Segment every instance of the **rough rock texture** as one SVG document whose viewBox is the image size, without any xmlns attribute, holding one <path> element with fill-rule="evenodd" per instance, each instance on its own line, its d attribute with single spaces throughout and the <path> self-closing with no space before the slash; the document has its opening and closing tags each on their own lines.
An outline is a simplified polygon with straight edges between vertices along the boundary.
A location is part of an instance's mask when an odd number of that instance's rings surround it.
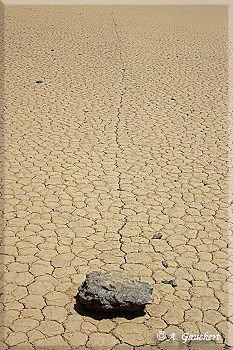
<svg viewBox="0 0 233 350">
<path fill-rule="evenodd" d="M 145 305 L 153 302 L 152 295 L 153 288 L 147 283 L 138 281 L 132 276 L 122 271 L 112 270 L 114 271 L 102 272 L 94 271 L 86 275 L 86 279 L 79 288 L 78 299 L 89 309 L 113 312 L 130 312 L 142 309 Z"/>
</svg>

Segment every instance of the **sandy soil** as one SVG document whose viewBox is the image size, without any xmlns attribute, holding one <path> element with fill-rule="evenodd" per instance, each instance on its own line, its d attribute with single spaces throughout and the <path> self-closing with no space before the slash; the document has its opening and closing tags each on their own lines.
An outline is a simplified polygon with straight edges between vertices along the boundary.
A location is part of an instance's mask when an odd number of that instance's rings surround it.
<svg viewBox="0 0 233 350">
<path fill-rule="evenodd" d="M 233 327 L 228 306 L 228 289 L 232 281 L 227 249 L 228 195 L 227 172 L 228 131 L 227 110 L 228 97 L 227 46 L 227 7 L 220 6 L 36 6 L 10 6 L 5 9 L 5 198 L 5 228 L 2 252 L 4 256 L 4 274 L 2 282 L 1 307 L 4 311 L 2 349 L 91 349 L 95 350 L 170 349 L 223 349 L 223 344 L 233 346 Z M 129 271 L 141 280 L 151 283 L 154 288 L 154 303 L 146 308 L 145 313 L 134 317 L 108 317 L 87 312 L 78 306 L 74 309 L 77 288 L 85 278 L 86 273 L 95 270 L 119 269 Z M 192 341 L 189 345 L 181 343 L 183 334 L 206 334 L 219 335 L 217 343 L 210 341 Z M 157 340 L 157 331 L 175 334 L 176 341 Z M 177 286 L 163 284 L 167 280 L 176 280 Z M 162 239 L 153 239 L 154 233 L 162 232 Z M 167 261 L 167 268 L 162 265 L 162 261 Z"/>
</svg>

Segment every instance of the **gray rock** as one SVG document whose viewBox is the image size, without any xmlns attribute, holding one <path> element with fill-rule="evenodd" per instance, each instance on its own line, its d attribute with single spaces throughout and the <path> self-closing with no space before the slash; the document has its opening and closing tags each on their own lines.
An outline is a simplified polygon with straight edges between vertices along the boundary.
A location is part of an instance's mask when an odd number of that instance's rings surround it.
<svg viewBox="0 0 233 350">
<path fill-rule="evenodd" d="M 131 275 L 123 271 L 114 270 L 105 272 L 94 271 L 86 275 L 86 279 L 78 289 L 79 292 L 77 296 L 81 303 L 85 305 L 88 309 L 105 311 L 110 312 L 130 312 L 143 309 L 146 304 L 150 304 L 153 302 L 152 293 L 154 288 L 147 283 L 138 281 Z"/>
<path fill-rule="evenodd" d="M 174 280 L 164 280 L 166 281 L 161 281 L 165 284 L 170 284 L 174 287 L 178 286 L 177 285 L 176 281 Z"/>
<path fill-rule="evenodd" d="M 162 237 L 162 233 L 159 232 L 159 233 L 153 235 L 152 239 L 161 239 Z"/>
</svg>

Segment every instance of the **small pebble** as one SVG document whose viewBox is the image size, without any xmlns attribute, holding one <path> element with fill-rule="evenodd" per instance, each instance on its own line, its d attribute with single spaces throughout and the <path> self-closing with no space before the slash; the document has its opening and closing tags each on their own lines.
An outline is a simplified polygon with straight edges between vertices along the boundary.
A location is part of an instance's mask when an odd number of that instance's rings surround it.
<svg viewBox="0 0 233 350">
<path fill-rule="evenodd" d="M 175 287 L 177 286 L 177 282 L 176 284 L 175 280 L 172 280 L 170 281 L 172 286 Z"/>
<path fill-rule="evenodd" d="M 120 188 L 116 189 L 119 191 L 124 191 Z"/>
<path fill-rule="evenodd" d="M 41 80 L 37 80 L 36 83 L 39 83 L 37 84 L 44 82 Z"/>
<path fill-rule="evenodd" d="M 171 98 L 171 100 L 175 100 L 175 98 Z"/>
<path fill-rule="evenodd" d="M 151 238 L 154 239 L 161 239 L 162 237 L 162 233 L 158 232 L 160 233 L 154 234 L 155 235 Z"/>
<path fill-rule="evenodd" d="M 192 285 L 193 285 L 193 281 L 192 280 L 188 280 L 188 282 Z"/>
<path fill-rule="evenodd" d="M 205 182 L 204 185 L 205 186 L 209 184 Z"/>
<path fill-rule="evenodd" d="M 162 261 L 162 265 L 166 268 L 168 267 L 168 263 L 166 261 Z"/>
<path fill-rule="evenodd" d="M 165 284 L 170 284 L 170 281 L 168 280 L 164 280 L 166 281 L 161 281 Z"/>
<path fill-rule="evenodd" d="M 67 316 L 68 314 L 68 316 L 72 315 L 72 312 L 68 312 Z"/>
<path fill-rule="evenodd" d="M 232 205 L 233 204 L 233 200 L 229 203 Z"/>
<path fill-rule="evenodd" d="M 176 280 L 166 280 L 162 282 L 165 284 L 170 284 L 174 287 L 178 286 L 176 285 L 178 284 L 174 281 Z"/>
</svg>

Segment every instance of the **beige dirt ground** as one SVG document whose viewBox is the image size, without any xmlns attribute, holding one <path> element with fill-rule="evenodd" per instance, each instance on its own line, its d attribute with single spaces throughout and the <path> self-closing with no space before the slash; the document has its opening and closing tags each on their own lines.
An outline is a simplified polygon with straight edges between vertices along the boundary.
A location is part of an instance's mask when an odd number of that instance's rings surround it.
<svg viewBox="0 0 233 350">
<path fill-rule="evenodd" d="M 164 349 L 223 349 L 223 344 L 233 346 L 233 325 L 228 308 L 229 298 L 228 289 L 232 281 L 227 252 L 228 228 L 228 211 L 227 154 L 228 150 L 227 91 L 227 7 L 220 6 L 21 6 L 5 7 L 5 180 L 4 184 L 5 228 L 2 250 L 4 254 L 1 305 L 4 315 L 2 323 L 5 327 L 0 348 L 16 350 L 85 349 L 101 350 Z M 154 303 L 146 308 L 145 313 L 134 317 L 108 317 L 87 312 L 79 306 L 74 307 L 78 287 L 89 271 L 119 269 L 129 271 L 141 280 L 151 283 L 154 288 Z M 210 341 L 192 341 L 189 345 L 181 343 L 183 333 L 200 335 L 206 333 L 219 336 L 217 343 Z M 157 340 L 157 331 L 176 334 L 177 341 Z M 177 287 L 162 283 L 166 280 L 176 280 Z M 162 232 L 162 239 L 153 239 L 154 233 Z M 168 269 L 162 265 L 162 261 L 168 262 Z"/>
</svg>

